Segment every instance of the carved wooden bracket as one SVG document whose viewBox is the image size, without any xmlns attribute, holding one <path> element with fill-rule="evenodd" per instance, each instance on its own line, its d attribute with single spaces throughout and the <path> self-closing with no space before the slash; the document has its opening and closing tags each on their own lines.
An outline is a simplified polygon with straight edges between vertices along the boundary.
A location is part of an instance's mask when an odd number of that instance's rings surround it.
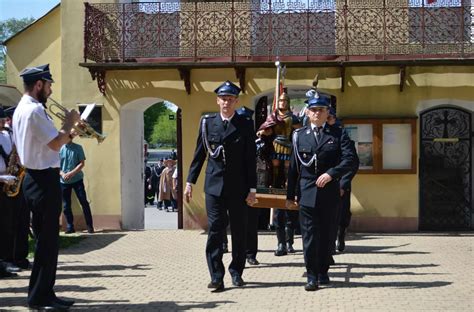
<svg viewBox="0 0 474 312">
<path fill-rule="evenodd" d="M 235 67 L 234 70 L 235 70 L 236 78 L 239 79 L 239 82 L 242 93 L 245 93 L 245 85 L 246 81 L 245 80 L 246 68 L 244 67 Z"/>
<path fill-rule="evenodd" d="M 191 73 L 191 69 L 189 68 L 178 67 L 178 70 L 180 75 L 180 79 L 185 81 L 184 82 L 185 89 L 187 93 L 187 94 L 191 94 L 191 83 L 190 79 Z"/>
<path fill-rule="evenodd" d="M 97 85 L 100 92 L 104 95 L 105 95 L 106 87 L 106 71 L 104 70 L 89 68 L 89 71 L 93 80 L 97 80 Z"/>
<path fill-rule="evenodd" d="M 406 67 L 407 66 L 403 65 L 401 66 L 400 67 L 400 92 L 403 92 L 406 79 Z"/>
<path fill-rule="evenodd" d="M 345 66 L 343 65 L 340 66 L 341 83 L 341 92 L 344 92 L 345 88 L 346 81 L 345 72 Z"/>
</svg>

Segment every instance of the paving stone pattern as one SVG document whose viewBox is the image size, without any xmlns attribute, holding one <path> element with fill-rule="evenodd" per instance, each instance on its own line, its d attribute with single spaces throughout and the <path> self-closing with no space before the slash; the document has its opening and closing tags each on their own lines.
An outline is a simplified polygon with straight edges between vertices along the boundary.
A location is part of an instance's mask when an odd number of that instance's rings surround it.
<svg viewBox="0 0 474 312">
<path fill-rule="evenodd" d="M 413 234 L 351 234 L 347 243 L 347 252 L 335 256 L 336 266 L 330 270 L 331 284 L 315 292 L 305 292 L 303 288 L 305 283 L 303 258 L 300 236 L 296 240 L 297 254 L 275 258 L 273 251 L 276 246 L 276 236 L 272 233 L 261 233 L 259 237 L 259 266 L 247 267 L 243 275 L 246 285 L 240 288 L 232 286 L 229 274 L 225 276 L 226 292 L 212 293 L 206 287 L 210 279 L 204 253 L 207 235 L 198 231 L 168 230 L 149 230 L 125 232 L 106 232 L 89 235 L 77 245 L 60 251 L 56 288 L 57 296 L 76 299 L 73 310 L 122 311 L 165 311 L 188 310 L 251 311 L 474 311 L 474 260 L 473 255 L 474 237 L 473 233 Z M 27 270 L 15 278 L 0 280 L 0 310 L 26 310 L 26 296 L 29 274 Z M 224 254 L 224 261 L 227 267 L 230 261 L 230 254 Z"/>
</svg>

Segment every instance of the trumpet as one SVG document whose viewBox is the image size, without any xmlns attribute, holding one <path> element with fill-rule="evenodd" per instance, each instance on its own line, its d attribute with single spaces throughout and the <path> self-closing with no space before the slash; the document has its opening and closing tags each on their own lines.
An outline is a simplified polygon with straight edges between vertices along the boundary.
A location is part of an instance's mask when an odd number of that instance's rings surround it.
<svg viewBox="0 0 474 312">
<path fill-rule="evenodd" d="M 99 144 L 105 140 L 106 136 L 97 132 L 84 120 L 80 120 L 74 124 L 73 129 L 82 137 L 91 138 L 95 138 Z M 49 105 L 48 109 L 50 113 L 58 118 L 64 122 L 66 118 L 66 114 L 70 111 L 53 99 L 49 98 L 53 103 Z"/>
</svg>

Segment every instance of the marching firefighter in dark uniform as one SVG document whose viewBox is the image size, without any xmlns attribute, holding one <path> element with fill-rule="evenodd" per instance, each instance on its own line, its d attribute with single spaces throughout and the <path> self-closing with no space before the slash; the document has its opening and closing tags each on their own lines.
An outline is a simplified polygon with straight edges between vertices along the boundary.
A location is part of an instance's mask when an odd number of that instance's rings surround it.
<svg viewBox="0 0 474 312">
<path fill-rule="evenodd" d="M 208 158 L 205 180 L 206 208 L 208 220 L 208 238 L 206 248 L 206 256 L 211 278 L 208 288 L 221 292 L 224 288 L 224 279 L 225 269 L 222 261 L 223 253 L 223 233 L 229 222 L 231 231 L 232 243 L 232 260 L 229 266 L 229 271 L 232 277 L 233 286 L 244 286 L 242 275 L 245 266 L 246 254 L 246 242 L 247 204 L 252 205 L 256 202 L 256 159 L 255 130 L 251 119 L 235 113 L 235 108 L 238 102 L 238 95 L 241 89 L 229 81 L 226 81 L 215 90 L 220 113 L 205 115 L 201 120 L 195 153 L 190 168 L 185 191 L 185 197 L 188 202 L 192 197 L 192 186 L 197 180 L 204 162 Z"/>
<path fill-rule="evenodd" d="M 317 290 L 319 284 L 328 284 L 329 253 L 332 235 L 336 218 L 337 205 L 339 205 L 339 179 L 354 168 L 356 156 L 350 146 L 350 140 L 346 133 L 340 128 L 330 126 L 326 124 L 329 112 L 329 100 L 325 97 L 319 97 L 317 93 L 307 101 L 308 115 L 310 121 L 309 125 L 296 130 L 293 135 L 293 153 L 291 157 L 288 178 L 287 207 L 300 206 L 299 214 L 303 243 L 304 256 L 307 273 L 307 283 L 304 290 L 311 291 Z M 300 197 L 296 198 L 297 184 L 300 189 Z"/>
</svg>

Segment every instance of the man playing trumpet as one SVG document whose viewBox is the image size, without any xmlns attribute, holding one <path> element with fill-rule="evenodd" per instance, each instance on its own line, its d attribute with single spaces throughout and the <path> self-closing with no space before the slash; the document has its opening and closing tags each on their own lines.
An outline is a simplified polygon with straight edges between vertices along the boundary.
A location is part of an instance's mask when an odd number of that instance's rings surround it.
<svg viewBox="0 0 474 312">
<path fill-rule="evenodd" d="M 62 145 L 68 142 L 71 129 L 80 118 L 79 113 L 74 110 L 65 112 L 64 124 L 60 130 L 56 130 L 52 121 L 45 111 L 45 103 L 52 92 L 51 87 L 53 81 L 48 64 L 41 66 L 26 68 L 20 74 L 24 82 L 24 94 L 18 105 L 13 117 L 13 135 L 21 163 L 26 169 L 26 173 L 22 187 L 26 203 L 33 215 L 33 229 L 36 239 L 35 256 L 28 289 L 28 305 L 33 309 L 66 310 L 75 302 L 57 298 L 53 289 L 55 284 L 59 243 L 59 218 L 61 211 L 61 194 L 59 168 L 60 164 L 59 151 Z"/>
</svg>

